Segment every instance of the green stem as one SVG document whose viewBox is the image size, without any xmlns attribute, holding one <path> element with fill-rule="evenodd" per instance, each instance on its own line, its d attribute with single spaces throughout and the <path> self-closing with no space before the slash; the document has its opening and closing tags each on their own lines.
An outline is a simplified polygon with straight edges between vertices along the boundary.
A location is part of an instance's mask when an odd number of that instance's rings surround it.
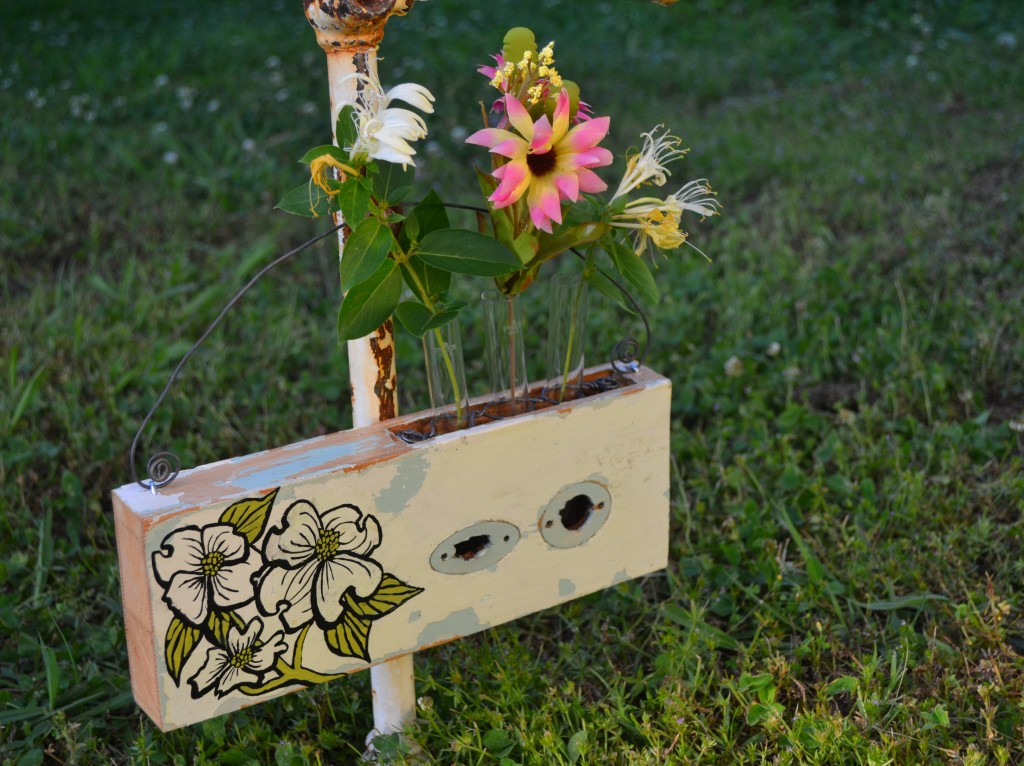
<svg viewBox="0 0 1024 766">
<path fill-rule="evenodd" d="M 463 402 L 464 397 L 459 385 L 455 370 L 439 328 L 433 329 L 438 346 L 441 351 L 445 366 L 451 382 L 455 401 L 457 425 L 461 428 L 464 424 L 465 416 Z M 413 268 L 407 266 L 406 271 L 410 276 L 416 287 L 417 292 L 422 302 L 432 313 L 437 314 L 435 304 L 431 300 L 425 287 Z"/>
<path fill-rule="evenodd" d="M 560 389 L 559 400 L 563 402 L 568 382 L 569 369 L 572 362 L 577 322 L 578 318 L 579 306 L 583 291 L 583 281 L 576 285 L 566 352 L 563 367 L 561 387 Z"/>
<path fill-rule="evenodd" d="M 440 349 L 445 366 L 451 382 L 455 400 L 456 418 L 457 426 L 460 428 L 464 426 L 465 417 L 462 392 L 460 390 L 456 373 L 446 345 L 442 336 L 440 328 L 435 328 L 433 331 L 439 349 Z"/>
<path fill-rule="evenodd" d="M 563 368 L 559 400 L 564 400 L 568 381 L 569 370 L 573 356 L 579 312 L 579 308 L 583 293 L 586 279 L 594 268 L 594 250 L 593 246 L 588 249 L 583 274 L 575 289 L 569 334 Z"/>
</svg>

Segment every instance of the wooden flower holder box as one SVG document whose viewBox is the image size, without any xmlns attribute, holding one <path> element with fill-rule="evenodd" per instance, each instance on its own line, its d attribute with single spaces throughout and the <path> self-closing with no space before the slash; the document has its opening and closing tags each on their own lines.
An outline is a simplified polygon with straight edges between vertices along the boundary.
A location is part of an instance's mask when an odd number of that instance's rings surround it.
<svg viewBox="0 0 1024 766">
<path fill-rule="evenodd" d="M 125 619 L 133 691 L 140 706 L 165 730 L 190 724 L 494 626 L 665 567 L 668 549 L 670 381 L 644 368 L 615 389 L 410 444 L 394 435 L 424 417 L 423 412 L 185 471 L 172 484 L 154 493 L 132 483 L 113 492 Z"/>
</svg>

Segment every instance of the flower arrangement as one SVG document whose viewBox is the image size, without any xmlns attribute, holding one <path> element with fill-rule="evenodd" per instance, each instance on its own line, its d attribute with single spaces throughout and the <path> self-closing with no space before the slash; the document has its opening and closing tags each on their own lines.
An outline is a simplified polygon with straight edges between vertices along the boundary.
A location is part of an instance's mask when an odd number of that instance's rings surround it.
<svg viewBox="0 0 1024 766">
<path fill-rule="evenodd" d="M 658 301 L 658 290 L 648 262 L 691 243 L 681 221 L 685 213 L 705 218 L 719 213 L 720 205 L 706 179 L 691 181 L 664 197 L 649 188 L 665 186 L 671 173 L 667 166 L 687 154 L 678 138 L 661 125 L 642 135 L 642 147 L 628 152 L 623 173 L 613 193 L 597 171 L 613 166 L 615 156 L 601 145 L 611 129 L 610 116 L 595 116 L 576 83 L 563 78 L 556 66 L 553 41 L 540 49 L 531 30 L 519 27 L 508 32 L 493 65 L 478 69 L 498 92 L 481 128 L 465 140 L 489 151 L 490 169 L 476 172 L 485 203 L 478 207 L 477 230 L 452 228 L 443 199 L 433 190 L 411 203 L 416 142 L 428 134 L 424 115 L 433 113 L 434 96 L 423 86 L 407 82 L 385 91 L 377 79 L 356 73 L 361 90 L 357 103 L 343 107 L 336 116 L 336 145 L 315 147 L 301 159 L 310 166 L 310 181 L 287 194 L 278 207 L 305 216 L 340 214 L 350 227 L 340 268 L 343 297 L 338 320 L 339 338 L 347 340 L 367 335 L 393 315 L 415 337 L 435 337 L 456 396 L 456 417 L 462 423 L 464 389 L 440 332 L 468 305 L 452 297 L 452 275 L 492 278 L 497 296 L 512 300 L 537 280 L 545 264 L 572 250 L 581 256 L 580 281 L 622 304 L 622 298 L 609 276 L 615 271 L 649 303 Z M 504 381 L 514 404 L 518 390 L 515 356 L 508 361 L 512 379 Z M 517 325 L 510 309 L 505 329 L 514 334 Z M 564 395 L 569 371 L 568 353 L 560 392 Z"/>
</svg>

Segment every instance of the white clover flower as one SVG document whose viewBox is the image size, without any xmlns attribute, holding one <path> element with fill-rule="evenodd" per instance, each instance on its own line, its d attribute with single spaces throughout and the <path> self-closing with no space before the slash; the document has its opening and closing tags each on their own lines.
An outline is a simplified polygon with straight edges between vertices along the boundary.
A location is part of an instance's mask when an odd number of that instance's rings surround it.
<svg viewBox="0 0 1024 766">
<path fill-rule="evenodd" d="M 379 564 L 367 556 L 381 543 L 381 528 L 375 518 L 350 505 L 343 505 L 320 513 L 310 502 L 301 499 L 286 509 L 283 520 L 284 526 L 267 535 L 264 552 L 268 565 L 257 586 L 257 604 L 265 616 L 279 613 L 287 630 L 296 630 L 313 619 L 324 629 L 339 623 L 345 609 L 345 596 L 351 591 L 359 598 L 368 598 L 376 592 L 382 580 L 383 571 Z"/>
<path fill-rule="evenodd" d="M 729 377 L 736 377 L 742 374 L 743 370 L 743 361 L 736 356 L 732 356 L 725 362 L 724 367 L 725 374 Z"/>
<path fill-rule="evenodd" d="M 780 343 L 776 342 L 773 342 L 767 347 L 766 352 L 767 356 L 773 358 L 778 356 L 781 352 L 782 348 Z"/>
<path fill-rule="evenodd" d="M 252 585 L 249 579 L 259 570 L 261 562 L 250 548 L 248 540 L 230 524 L 214 524 L 200 528 L 193 526 L 181 528 L 166 537 L 152 557 L 153 569 L 156 580 L 165 589 L 163 600 L 188 623 L 198 626 L 205 622 L 212 606 L 225 611 L 252 600 Z"/>
<path fill-rule="evenodd" d="M 362 157 L 381 160 L 403 165 L 416 165 L 412 158 L 416 153 L 409 142 L 424 138 L 427 134 L 426 124 L 421 116 L 407 109 L 391 107 L 392 102 L 401 101 L 426 113 L 432 113 L 434 97 L 425 87 L 414 83 L 399 84 L 385 92 L 377 78 L 357 73 L 344 79 L 356 79 L 364 84 L 357 101 L 351 105 L 355 108 L 354 120 L 357 131 L 357 138 L 353 146 L 344 148 L 353 159 Z"/>
<path fill-rule="evenodd" d="M 280 631 L 260 641 L 263 624 L 259 618 L 253 618 L 242 632 L 234 624 L 229 628 L 226 638 L 227 648 L 214 647 L 209 650 L 204 664 L 189 682 L 192 687 L 192 698 L 198 698 L 214 686 L 217 697 L 222 697 L 233 689 L 246 684 L 255 685 L 261 684 L 263 675 L 272 668 L 278 656 L 287 650 L 287 646 Z"/>
<path fill-rule="evenodd" d="M 1018 420 L 1012 419 L 1008 421 L 1008 425 L 1011 430 L 1017 433 L 1024 433 L 1024 420 Z"/>
<path fill-rule="evenodd" d="M 802 373 L 799 367 L 793 366 L 786 368 L 783 372 L 783 377 L 787 382 L 792 383 L 799 379 Z"/>
</svg>

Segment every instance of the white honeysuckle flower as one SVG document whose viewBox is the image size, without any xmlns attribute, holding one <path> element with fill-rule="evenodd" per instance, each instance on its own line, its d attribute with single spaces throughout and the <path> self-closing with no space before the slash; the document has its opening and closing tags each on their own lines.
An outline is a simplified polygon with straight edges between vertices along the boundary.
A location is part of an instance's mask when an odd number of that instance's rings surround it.
<svg viewBox="0 0 1024 766">
<path fill-rule="evenodd" d="M 288 649 L 281 631 L 277 632 L 257 645 L 263 625 L 259 618 L 253 618 L 242 632 L 235 625 L 228 629 L 226 638 L 227 648 L 214 647 L 209 650 L 203 665 L 189 682 L 192 688 L 192 698 L 198 698 L 214 686 L 217 697 L 222 697 L 233 689 L 246 684 L 257 685 L 261 683 L 263 675 L 274 666 L 277 657 Z"/>
<path fill-rule="evenodd" d="M 693 212 L 705 217 L 717 215 L 721 204 L 716 200 L 707 178 L 688 182 L 676 192 L 663 199 L 652 197 L 645 197 L 627 203 L 621 213 L 612 216 L 611 226 L 636 231 L 635 251 L 642 254 L 650 240 L 660 250 L 673 250 L 685 243 L 704 255 L 704 253 L 687 241 L 688 234 L 680 228 L 682 212 Z"/>
<path fill-rule="evenodd" d="M 279 613 L 286 628 L 292 632 L 313 620 L 324 629 L 336 625 L 344 613 L 344 596 L 350 590 L 359 598 L 368 598 L 379 588 L 383 575 L 381 565 L 367 556 L 381 543 L 381 529 L 376 519 L 351 505 L 342 505 L 320 513 L 309 501 L 299 500 L 285 511 L 282 528 L 273 530 L 267 536 L 263 552 L 268 563 L 257 589 L 257 604 L 265 616 Z"/>
<path fill-rule="evenodd" d="M 682 139 L 669 133 L 667 128 L 661 135 L 657 134 L 664 126 L 659 125 L 644 135 L 644 145 L 641 151 L 628 157 L 626 171 L 616 191 L 612 197 L 612 201 L 634 190 L 643 184 L 652 183 L 658 186 L 664 185 L 671 172 L 664 167 L 670 162 L 683 157 L 689 150 L 679 148 Z"/>
<path fill-rule="evenodd" d="M 191 526 L 179 529 L 167 536 L 152 557 L 153 569 L 157 581 L 165 590 L 163 600 L 188 623 L 199 626 L 205 623 L 212 605 L 222 609 L 230 609 L 251 601 L 254 596 L 251 578 L 259 570 L 261 562 L 250 547 L 247 539 L 230 524 L 213 524 L 202 528 Z"/>
<path fill-rule="evenodd" d="M 345 80 L 355 79 L 362 84 L 357 100 L 352 105 L 355 111 L 353 118 L 357 132 L 356 144 L 344 148 L 352 159 L 366 158 L 382 160 L 403 165 L 416 165 L 412 158 L 416 153 L 409 142 L 424 138 L 427 134 L 426 124 L 421 116 L 407 109 L 389 106 L 393 101 L 401 101 L 426 113 L 432 113 L 434 97 L 425 87 L 414 83 L 405 83 L 397 85 L 385 92 L 376 77 L 356 73 L 348 76 Z M 342 108 L 346 104 L 339 104 L 338 112 Z"/>
</svg>

